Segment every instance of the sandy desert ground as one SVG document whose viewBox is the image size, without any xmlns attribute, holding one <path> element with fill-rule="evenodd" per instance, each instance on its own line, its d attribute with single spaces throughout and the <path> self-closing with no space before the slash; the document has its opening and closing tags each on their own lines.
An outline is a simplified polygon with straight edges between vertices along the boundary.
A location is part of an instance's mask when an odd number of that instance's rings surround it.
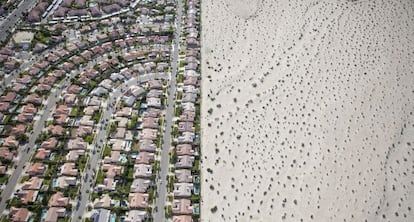
<svg viewBox="0 0 414 222">
<path fill-rule="evenodd" d="M 232 221 L 335 221 L 414 221 L 414 0 L 308 0 L 202 0 L 202 91 L 202 178 L 203 182 L 201 216 L 203 222 Z"/>
</svg>

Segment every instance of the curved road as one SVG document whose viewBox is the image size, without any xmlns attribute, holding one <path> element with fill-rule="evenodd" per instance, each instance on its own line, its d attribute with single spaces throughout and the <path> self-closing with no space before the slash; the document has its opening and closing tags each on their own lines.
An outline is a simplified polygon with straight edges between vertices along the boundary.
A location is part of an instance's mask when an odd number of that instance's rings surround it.
<svg viewBox="0 0 414 222">
<path fill-rule="evenodd" d="M 106 102 L 107 107 L 103 107 L 103 113 L 100 121 L 97 126 L 97 133 L 92 146 L 94 150 L 91 154 L 87 165 L 89 166 L 84 173 L 84 177 L 80 191 L 78 202 L 76 206 L 73 214 L 73 218 L 80 221 L 86 210 L 90 195 L 90 191 L 94 189 L 93 185 L 95 184 L 96 176 L 91 180 L 88 178 L 92 178 L 93 170 L 98 167 L 100 158 L 101 160 L 101 152 L 95 152 L 98 150 L 95 148 L 101 149 L 106 142 L 107 138 L 107 131 L 108 127 L 103 126 L 111 119 L 110 118 L 114 111 L 115 105 L 117 101 L 122 95 L 125 92 L 133 85 L 138 85 L 142 82 L 145 82 L 151 79 L 167 79 L 169 75 L 165 74 L 148 74 L 139 77 L 139 79 L 133 78 L 124 83 L 116 88 L 113 92 L 109 94 L 109 98 Z"/>
</svg>

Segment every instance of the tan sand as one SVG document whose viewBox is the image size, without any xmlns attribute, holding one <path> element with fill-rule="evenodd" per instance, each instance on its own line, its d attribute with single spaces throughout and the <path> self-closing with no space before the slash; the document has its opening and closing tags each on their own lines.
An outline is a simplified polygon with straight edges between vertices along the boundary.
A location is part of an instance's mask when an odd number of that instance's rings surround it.
<svg viewBox="0 0 414 222">
<path fill-rule="evenodd" d="M 202 109 L 202 179 L 203 183 L 201 215 L 202 221 L 317 221 L 414 221 L 414 2 L 410 0 L 318 1 L 202 0 L 202 11 L 203 100 Z"/>
</svg>

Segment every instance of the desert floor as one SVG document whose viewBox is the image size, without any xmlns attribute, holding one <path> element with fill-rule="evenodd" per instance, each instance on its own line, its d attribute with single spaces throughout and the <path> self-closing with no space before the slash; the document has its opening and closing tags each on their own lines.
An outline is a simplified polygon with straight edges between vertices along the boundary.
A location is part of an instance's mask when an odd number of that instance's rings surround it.
<svg viewBox="0 0 414 222">
<path fill-rule="evenodd" d="M 357 0 L 353 1 L 317 0 L 302 1 L 280 0 L 202 0 L 202 91 L 202 178 L 203 182 L 201 215 L 202 221 L 317 221 L 414 221 L 414 0 Z"/>
</svg>

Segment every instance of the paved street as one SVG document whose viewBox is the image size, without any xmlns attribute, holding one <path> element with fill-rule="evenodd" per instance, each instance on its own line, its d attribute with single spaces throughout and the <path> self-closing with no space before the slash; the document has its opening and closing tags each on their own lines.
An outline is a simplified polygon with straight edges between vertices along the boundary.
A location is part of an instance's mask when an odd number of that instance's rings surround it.
<svg viewBox="0 0 414 222">
<path fill-rule="evenodd" d="M 16 25 L 20 20 L 23 16 L 22 12 L 29 12 L 29 8 L 30 9 L 35 6 L 35 5 L 37 1 L 35 0 L 23 0 L 12 13 L 10 13 L 6 19 L 0 26 L 0 33 L 1 33 L 0 37 L 0 41 L 1 43 L 8 39 L 8 31 L 11 31 L 14 27 L 15 29 Z"/>
<path fill-rule="evenodd" d="M 103 107 L 103 113 L 100 121 L 97 127 L 97 133 L 94 142 L 93 146 L 93 150 L 91 154 L 87 165 L 91 167 L 87 167 L 84 174 L 83 173 L 82 185 L 80 190 L 79 201 L 74 211 L 72 219 L 73 217 L 76 220 L 80 220 L 84 214 L 87 207 L 89 201 L 90 193 L 93 189 L 96 178 L 97 177 L 93 178 L 93 170 L 98 168 L 101 157 L 101 152 L 97 151 L 101 151 L 105 144 L 107 139 L 107 131 L 108 127 L 105 125 L 110 121 L 111 116 L 114 112 L 115 105 L 118 99 L 122 96 L 123 92 L 126 92 L 131 86 L 140 84 L 141 82 L 145 82 L 151 79 L 160 78 L 166 79 L 168 75 L 164 74 L 150 74 L 142 76 L 138 79 L 133 78 L 121 85 L 116 88 L 109 96 L 106 102 L 106 106 Z"/>
<path fill-rule="evenodd" d="M 43 113 L 40 113 L 40 118 L 34 123 L 33 132 L 30 136 L 29 134 L 29 139 L 28 144 L 25 145 L 23 149 L 21 147 L 20 158 L 13 173 L 10 177 L 6 186 L 1 195 L 0 208 L 1 215 L 5 209 L 6 205 L 6 200 L 9 199 L 14 192 L 16 186 L 21 176 L 24 167 L 28 162 L 31 156 L 35 151 L 34 147 L 36 139 L 43 129 L 44 129 L 46 120 L 51 114 L 51 112 L 63 90 L 68 86 L 70 82 L 70 78 L 66 78 L 66 79 L 62 81 L 61 86 L 67 86 L 65 87 L 57 87 L 54 89 L 52 91 L 46 102 L 45 107 Z"/>
<path fill-rule="evenodd" d="M 180 45 L 180 39 L 182 16 L 182 12 L 183 8 L 181 0 L 178 0 L 177 9 L 176 25 L 176 29 L 174 35 L 173 51 L 172 55 L 171 66 L 171 76 L 169 85 L 168 90 L 168 94 L 165 121 L 165 130 L 163 136 L 163 142 L 161 152 L 161 156 L 159 178 L 165 182 L 163 184 L 157 183 L 157 196 L 156 200 L 155 205 L 157 209 L 154 213 L 153 217 L 155 222 L 161 222 L 166 221 L 165 212 L 165 205 L 167 198 L 167 176 L 169 169 L 169 150 L 171 146 L 171 142 L 172 120 L 174 116 L 174 112 L 176 85 L 176 79 L 178 68 L 178 61 Z"/>
</svg>

